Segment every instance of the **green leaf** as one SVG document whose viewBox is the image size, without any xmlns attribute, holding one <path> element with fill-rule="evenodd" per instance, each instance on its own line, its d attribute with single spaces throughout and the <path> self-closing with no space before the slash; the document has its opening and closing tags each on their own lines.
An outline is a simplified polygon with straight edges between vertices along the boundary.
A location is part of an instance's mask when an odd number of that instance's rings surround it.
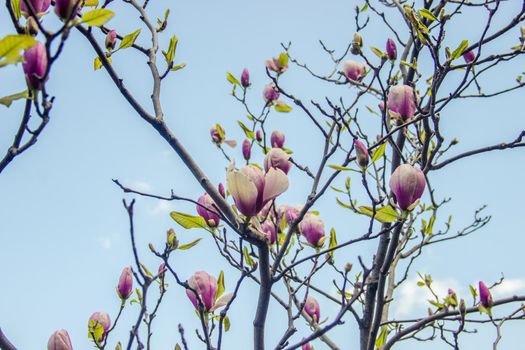
<svg viewBox="0 0 525 350">
<path fill-rule="evenodd" d="M 149 271 L 145 265 L 141 263 L 140 266 L 143 271 L 147 276 L 152 278 L 153 277 L 155 276 Z"/>
<path fill-rule="evenodd" d="M 17 21 L 20 19 L 21 15 L 20 4 L 20 0 L 12 0 L 11 3 L 13 11 L 14 11 L 15 17 Z"/>
<path fill-rule="evenodd" d="M 379 159 L 385 154 L 386 146 L 386 142 L 384 142 L 384 143 L 374 150 L 372 156 L 372 163 L 376 162 Z"/>
<path fill-rule="evenodd" d="M 104 329 L 102 325 L 98 322 L 93 320 L 90 320 L 88 324 L 88 339 L 92 340 L 97 343 L 102 340 L 103 335 L 104 333 Z"/>
<path fill-rule="evenodd" d="M 177 65 L 176 65 L 171 68 L 170 70 L 173 71 L 177 71 L 184 68 L 188 64 L 184 63 L 182 63 Z"/>
<path fill-rule="evenodd" d="M 380 334 L 376 340 L 375 344 L 376 348 L 381 348 L 385 343 L 387 338 L 388 332 L 388 328 L 385 326 L 383 326 Z"/>
<path fill-rule="evenodd" d="M 437 17 L 435 17 L 433 13 L 427 9 L 420 9 L 419 12 L 420 16 L 428 19 L 431 21 L 439 21 Z"/>
<path fill-rule="evenodd" d="M 122 350 L 122 346 L 120 341 L 119 341 L 116 346 L 115 349 L 116 350 Z"/>
<path fill-rule="evenodd" d="M 370 47 L 371 51 L 377 56 L 380 58 L 383 58 L 385 55 L 382 51 L 375 47 L 371 46 Z"/>
<path fill-rule="evenodd" d="M 175 350 L 181 350 L 181 348 L 179 344 L 177 343 L 175 347 Z"/>
<path fill-rule="evenodd" d="M 245 134 L 248 139 L 253 140 L 255 137 L 254 132 L 251 130 L 240 121 L 237 121 L 239 125 Z"/>
<path fill-rule="evenodd" d="M 229 317 L 225 316 L 223 320 L 224 326 L 225 331 L 228 332 L 230 328 L 230 326 L 231 326 Z"/>
<path fill-rule="evenodd" d="M 114 16 L 114 12 L 108 9 L 104 9 L 95 9 L 87 12 L 82 15 L 81 19 L 83 23 L 89 26 L 95 26 L 99 27 L 103 25 L 108 21 Z"/>
<path fill-rule="evenodd" d="M 350 168 L 337 165 L 329 165 L 327 166 L 335 170 L 342 171 L 351 171 L 355 169 Z"/>
<path fill-rule="evenodd" d="M 33 37 L 26 35 L 8 35 L 0 39 L 0 58 L 4 58 L 3 59 L 0 66 L 3 66 L 7 64 L 13 64 L 21 61 L 20 51 L 25 50 L 35 45 L 36 41 Z"/>
<path fill-rule="evenodd" d="M 26 98 L 25 99 L 29 98 L 29 94 L 28 90 L 24 90 L 24 91 L 14 94 L 10 95 L 0 98 L 0 104 L 1 104 L 7 107 L 10 107 L 13 101 Z"/>
<path fill-rule="evenodd" d="M 189 243 L 182 245 L 177 248 L 180 250 L 187 250 L 197 245 L 202 239 L 203 238 L 199 238 Z"/>
<path fill-rule="evenodd" d="M 336 232 L 334 228 L 331 228 L 330 233 L 330 235 L 329 248 L 333 248 L 337 246 L 337 241 Z M 333 256 L 334 251 L 330 251 L 332 252 L 327 253 L 331 256 Z"/>
<path fill-rule="evenodd" d="M 350 206 L 350 205 L 343 202 L 338 198 L 336 198 L 336 202 L 342 207 L 344 208 L 353 210 L 352 206 Z"/>
<path fill-rule="evenodd" d="M 398 213 L 397 213 L 392 206 L 388 205 L 387 206 L 376 208 L 376 212 L 374 218 L 380 222 L 385 223 L 392 223 L 396 221 L 399 217 Z M 374 216 L 373 215 L 373 208 L 368 206 L 359 206 L 359 212 L 370 217 Z"/>
<path fill-rule="evenodd" d="M 170 217 L 174 220 L 180 225 L 184 228 L 188 229 L 197 228 L 208 228 L 208 226 L 204 219 L 200 216 L 194 216 L 174 211 L 170 213 Z"/>
<path fill-rule="evenodd" d="M 247 247 L 244 247 L 243 253 L 247 264 L 251 267 L 254 268 L 255 264 L 248 251 Z"/>
<path fill-rule="evenodd" d="M 451 57 L 452 60 L 459 58 L 463 53 L 468 46 L 469 44 L 468 40 L 463 40 L 456 49 L 452 52 Z"/>
<path fill-rule="evenodd" d="M 168 64 L 168 65 L 172 63 L 175 57 L 176 50 L 178 42 L 178 39 L 176 35 L 175 35 L 171 37 L 169 47 L 167 51 L 162 51 L 166 60 Z"/>
<path fill-rule="evenodd" d="M 141 29 L 139 29 L 129 34 L 125 35 L 121 41 L 118 49 L 125 49 L 131 47 L 135 42 L 141 31 Z"/>
<path fill-rule="evenodd" d="M 227 73 L 227 79 L 231 84 L 236 85 L 240 85 L 240 83 L 237 79 L 232 73 L 228 72 Z"/>
<path fill-rule="evenodd" d="M 288 56 L 285 52 L 281 52 L 278 57 L 277 59 L 277 63 L 278 63 L 280 67 L 286 67 L 288 64 L 289 57 Z"/>
<path fill-rule="evenodd" d="M 83 6 L 86 7 L 97 7 L 99 3 L 99 1 L 97 0 L 84 0 Z"/>
<path fill-rule="evenodd" d="M 102 68 L 103 66 L 101 61 L 99 57 L 97 56 L 94 60 L 94 69 L 95 71 Z M 112 58 L 111 57 L 107 57 L 108 62 L 110 63 L 112 62 Z"/>
<path fill-rule="evenodd" d="M 216 293 L 215 300 L 215 301 L 219 299 L 219 297 L 223 294 L 225 290 L 224 273 L 222 270 L 221 271 L 218 278 L 217 283 L 218 288 Z"/>
<path fill-rule="evenodd" d="M 286 113 L 287 113 L 293 110 L 293 108 L 285 103 L 284 101 L 278 101 L 275 105 L 275 109 L 277 112 Z"/>
</svg>

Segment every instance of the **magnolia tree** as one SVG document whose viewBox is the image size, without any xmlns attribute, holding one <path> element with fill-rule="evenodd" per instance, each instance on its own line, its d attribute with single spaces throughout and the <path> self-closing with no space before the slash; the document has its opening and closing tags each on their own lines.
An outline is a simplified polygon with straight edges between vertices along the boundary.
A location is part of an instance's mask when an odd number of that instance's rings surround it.
<svg viewBox="0 0 525 350">
<path fill-rule="evenodd" d="M 511 1 L 519 9 L 508 22 L 495 24 L 494 18 L 510 1 L 488 0 L 363 0 L 353 13 L 354 37 L 344 48 L 331 49 L 320 43 L 331 64 L 318 72 L 295 56 L 290 44 L 282 44 L 282 52 L 265 62 L 266 81 L 253 81 L 247 68 L 237 74 L 227 73 L 232 96 L 244 109 L 247 118 L 238 122 L 246 139 L 231 140 L 219 122 L 211 127 L 209 137 L 219 152 L 218 168 L 225 168 L 223 183 L 212 183 L 176 135 L 185 131 L 170 129 L 161 98 L 162 83 L 186 65 L 176 61 L 177 37 L 169 32 L 169 10 L 160 18 L 149 13 L 149 1 L 47 0 L 5 0 L 13 31 L 0 40 L 0 68 L 21 63 L 28 90 L 1 98 L 2 105 L 25 104 L 12 144 L 0 161 L 0 173 L 45 134 L 54 101 L 46 87 L 72 32 L 78 32 L 95 53 L 94 70 L 103 70 L 139 117 L 158 133 L 186 165 L 188 177 L 192 176 L 202 187 L 202 195 L 187 199 L 174 192 L 167 195 L 143 192 L 115 179 L 115 185 L 126 193 L 168 201 L 194 203 L 195 213 L 171 212 L 171 217 L 181 227 L 168 230 L 164 246 L 149 245 L 149 253 L 158 258 L 158 268 L 147 268 L 139 252 L 134 223 L 134 200 L 124 201 L 134 258 L 116 284 L 121 307 L 117 315 L 95 311 L 88 320 L 87 335 L 96 349 L 150 349 L 155 317 L 173 288 L 185 290 L 188 299 L 176 302 L 193 304 L 200 327 L 190 334 L 179 324 L 180 343 L 164 344 L 161 348 L 189 349 L 188 343 L 201 344 L 198 348 L 220 349 L 232 323 L 253 334 L 253 349 L 285 349 L 342 348 L 331 334 L 338 327 L 356 330 L 353 346 L 362 350 L 402 348 L 402 341 L 440 341 L 453 348 L 461 349 L 463 335 L 481 327 L 493 329 L 493 349 L 498 348 L 504 324 L 524 319 L 523 296 L 509 295 L 501 299 L 492 298 L 491 289 L 503 280 L 483 281 L 469 287 L 471 295 L 459 295 L 450 288 L 444 295 L 435 289 L 431 276 L 420 274 L 419 286 L 431 292 L 427 312 L 409 320 L 393 317 L 391 309 L 401 302 L 398 291 L 408 280 L 416 260 L 427 253 L 429 246 L 471 235 L 490 220 L 476 211 L 470 224 L 459 228 L 441 214 L 449 199 L 435 193 L 432 183 L 435 172 L 446 172 L 447 165 L 489 152 L 525 146 L 525 131 L 516 130 L 516 138 L 459 153 L 453 150 L 458 141 L 442 133 L 441 120 L 448 117 L 446 108 L 454 101 L 475 106 L 476 97 L 493 98 L 524 87 L 520 75 L 507 86 L 494 91 L 485 77 L 525 53 L 525 1 Z M 191 276 L 180 276 L 172 257 L 199 244 L 199 240 L 180 244 L 176 230 L 207 230 L 206 239 L 215 242 L 215 253 L 223 259 L 220 275 L 198 270 Z M 268 130 L 268 119 L 293 109 L 304 117 L 303 124 L 322 137 L 324 143 L 317 151 L 316 159 L 299 159 L 292 150 L 306 145 L 286 143 L 286 137 L 280 130 Z M 153 83 L 150 102 L 144 104 L 126 85 L 115 56 L 145 55 Z M 291 69 L 299 72 L 336 92 L 306 102 L 285 82 Z M 340 224 L 352 220 L 366 222 L 367 230 L 336 236 L 336 222 L 328 222 L 316 208 L 321 198 L 343 212 Z M 111 26 L 111 18 L 131 9 L 137 12 L 151 42 L 146 47 L 135 42 L 141 30 L 126 34 Z M 250 320 L 236 318 L 228 312 L 247 284 L 257 284 L 256 311 Z M 461 40 L 458 33 L 448 31 L 451 21 L 465 21 L 464 11 L 476 15 L 479 36 L 473 41 Z M 286 203 L 280 198 L 283 193 L 294 190 L 294 178 L 309 182 L 308 194 L 300 203 Z M 64 328 L 50 335 L 47 350 L 70 350 L 76 347 Z M 272 318 L 286 319 L 285 327 L 270 337 L 264 329 Z M 118 321 L 124 309 L 129 307 L 137 315 L 132 326 Z M 370 256 L 353 255 L 353 248 L 365 243 L 376 247 Z M 383 41 L 366 43 L 366 32 L 385 32 Z M 129 329 L 128 339 L 115 339 L 112 333 L 116 327 Z M 0 349 L 17 349 L 0 330 Z M 227 146 L 236 147 L 238 142 L 243 157 L 235 160 Z M 327 286 L 315 282 L 318 275 L 328 276 L 333 283 Z M 508 49 L 495 51 L 494 42 L 507 42 Z M 170 39 L 165 48 L 160 43 L 163 36 Z M 276 304 L 271 316 L 268 311 L 270 304 Z M 55 15 L 61 22 L 48 20 Z M 321 311 L 321 305 L 334 305 Z M 404 20 L 394 23 L 396 15 Z M 310 330 L 300 328 L 306 322 Z"/>
</svg>

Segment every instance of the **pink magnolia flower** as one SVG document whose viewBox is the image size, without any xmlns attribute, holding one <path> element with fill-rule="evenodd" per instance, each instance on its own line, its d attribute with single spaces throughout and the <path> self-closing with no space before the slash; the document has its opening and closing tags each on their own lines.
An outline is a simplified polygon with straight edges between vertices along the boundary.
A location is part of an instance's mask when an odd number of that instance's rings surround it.
<svg viewBox="0 0 525 350">
<path fill-rule="evenodd" d="M 95 332 L 95 330 L 98 325 L 102 326 L 103 331 L 99 339 L 95 339 L 96 342 L 100 342 L 103 341 L 107 333 L 107 332 L 111 327 L 111 321 L 109 315 L 105 312 L 94 312 L 89 319 L 89 323 L 88 324 L 90 332 L 96 333 Z"/>
<path fill-rule="evenodd" d="M 218 209 L 216 207 L 215 203 L 211 197 L 208 193 L 204 193 L 198 200 L 198 204 L 196 208 L 198 215 L 202 217 L 210 227 L 217 227 L 220 222 L 220 217 L 217 213 Z"/>
<path fill-rule="evenodd" d="M 241 85 L 245 88 L 249 87 L 250 85 L 250 75 L 248 69 L 244 68 L 241 75 Z"/>
<path fill-rule="evenodd" d="M 268 70 L 281 74 L 285 72 L 288 68 L 288 60 L 286 56 L 281 56 L 283 55 L 287 55 L 283 53 L 277 58 L 273 58 L 266 60 L 265 64 Z"/>
<path fill-rule="evenodd" d="M 55 331 L 50 337 L 48 341 L 47 350 L 72 350 L 73 348 L 70 338 L 67 331 L 65 329 L 62 329 Z"/>
<path fill-rule="evenodd" d="M 223 128 L 218 124 L 214 124 L 210 129 L 210 135 L 212 139 L 212 141 L 216 144 L 221 144 L 224 140 L 225 133 Z"/>
<path fill-rule="evenodd" d="M 417 204 L 425 189 L 426 183 L 425 177 L 421 169 L 416 168 L 409 164 L 403 164 L 396 168 L 391 177 L 390 182 L 390 188 L 396 198 L 398 206 L 403 210 L 412 210 L 415 205 Z"/>
<path fill-rule="evenodd" d="M 30 87 L 36 90 L 40 90 L 42 87 L 42 80 L 46 72 L 48 62 L 47 53 L 45 46 L 41 42 L 37 41 L 35 45 L 25 51 L 24 56 L 23 70 L 25 74 L 26 80 Z"/>
<path fill-rule="evenodd" d="M 278 100 L 280 96 L 280 94 L 277 90 L 277 89 L 273 83 L 269 83 L 271 84 L 266 85 L 263 90 L 263 97 L 266 103 L 272 103 Z"/>
<path fill-rule="evenodd" d="M 227 198 L 226 197 L 225 191 L 223 183 L 219 183 L 218 187 L 218 191 L 221 195 L 223 198 Z"/>
<path fill-rule="evenodd" d="M 476 55 L 474 51 L 472 50 L 468 51 L 463 54 L 463 57 L 466 63 L 469 64 L 473 62 L 476 58 Z"/>
<path fill-rule="evenodd" d="M 323 220 L 316 215 L 311 213 L 307 213 L 304 217 L 299 226 L 300 233 L 304 236 L 308 243 L 315 247 L 320 247 L 323 245 L 325 238 L 325 229 Z"/>
<path fill-rule="evenodd" d="M 227 186 L 228 190 L 232 196 L 239 211 L 246 216 L 256 216 L 266 204 L 287 190 L 288 186 L 288 177 L 282 170 L 273 168 L 269 169 L 264 175 L 259 168 L 251 165 L 239 169 L 239 171 L 229 170 L 227 176 Z"/>
<path fill-rule="evenodd" d="M 245 160 L 249 160 L 251 156 L 251 144 L 249 140 L 245 139 L 242 144 L 242 149 L 243 157 Z"/>
<path fill-rule="evenodd" d="M 199 302 L 197 297 L 196 292 L 203 305 L 204 311 L 208 312 L 212 309 L 215 303 L 215 298 L 218 288 L 217 281 L 214 277 L 203 271 L 197 271 L 187 282 L 191 289 L 186 289 L 186 293 L 191 302 L 197 310 L 199 307 Z"/>
<path fill-rule="evenodd" d="M 343 72 L 346 77 L 350 80 L 358 82 L 362 80 L 365 74 L 365 67 L 361 64 L 352 60 L 349 60 L 344 63 L 343 68 Z"/>
<path fill-rule="evenodd" d="M 21 0 L 20 3 L 20 8 L 21 14 L 25 17 L 30 17 L 31 15 L 31 11 L 30 13 L 29 7 L 31 7 L 35 15 L 40 16 L 44 15 L 50 6 L 51 2 L 51 0 Z"/>
<path fill-rule="evenodd" d="M 367 147 L 359 140 L 355 138 L 354 143 L 356 151 L 356 160 L 360 167 L 364 169 L 365 168 L 366 168 L 369 162 L 369 156 Z"/>
<path fill-rule="evenodd" d="M 277 148 L 282 148 L 284 145 L 285 140 L 285 136 L 281 131 L 277 130 L 276 130 L 274 131 L 273 131 L 270 138 L 272 147 Z"/>
<path fill-rule="evenodd" d="M 311 345 L 309 344 L 311 343 L 306 343 L 302 345 L 301 350 L 313 350 L 313 346 Z M 304 341 L 304 338 L 303 339 Z"/>
<path fill-rule="evenodd" d="M 265 171 L 268 171 L 271 167 L 282 170 L 287 175 L 292 165 L 292 164 L 289 160 L 290 156 L 280 148 L 273 148 L 266 154 L 264 162 Z"/>
<path fill-rule="evenodd" d="M 117 292 L 119 296 L 122 300 L 124 300 L 128 299 L 132 292 L 133 284 L 133 275 L 130 267 L 125 267 L 122 272 L 119 280 L 117 288 Z"/>
<path fill-rule="evenodd" d="M 285 216 L 287 225 L 289 225 L 298 218 L 300 211 L 300 209 L 296 207 L 289 205 L 281 205 L 277 208 L 277 212 L 279 216 L 278 221 L 279 225 L 280 224 L 282 217 L 283 213 Z"/>
<path fill-rule="evenodd" d="M 386 45 L 386 49 L 387 55 L 390 60 L 396 60 L 397 56 L 397 48 L 395 43 L 390 37 L 387 41 Z"/>
<path fill-rule="evenodd" d="M 481 305 L 487 309 L 490 309 L 493 305 L 493 299 L 490 291 L 483 281 L 479 281 L 479 291 L 480 301 Z"/>
<path fill-rule="evenodd" d="M 399 85 L 391 87 L 389 92 L 387 102 L 387 107 L 391 113 L 405 121 L 413 117 L 416 111 L 416 100 L 414 94 L 414 89 L 407 85 Z"/>
<path fill-rule="evenodd" d="M 270 221 L 271 220 L 266 220 L 262 225 L 262 233 L 264 233 L 267 237 L 270 244 L 271 244 L 275 243 L 276 239 L 276 229 L 275 224 Z"/>
<path fill-rule="evenodd" d="M 107 50 L 113 50 L 115 47 L 117 38 L 117 34 L 115 30 L 110 30 L 107 34 L 105 40 L 105 46 Z"/>
<path fill-rule="evenodd" d="M 319 304 L 316 299 L 312 296 L 308 296 L 306 299 L 305 303 L 304 308 L 305 313 L 311 318 L 314 323 L 318 323 L 320 320 L 320 308 Z"/>
<path fill-rule="evenodd" d="M 55 0 L 55 12 L 59 18 L 65 21 L 71 18 L 73 13 L 73 12 L 78 11 L 78 7 L 77 6 L 78 0 Z"/>
</svg>

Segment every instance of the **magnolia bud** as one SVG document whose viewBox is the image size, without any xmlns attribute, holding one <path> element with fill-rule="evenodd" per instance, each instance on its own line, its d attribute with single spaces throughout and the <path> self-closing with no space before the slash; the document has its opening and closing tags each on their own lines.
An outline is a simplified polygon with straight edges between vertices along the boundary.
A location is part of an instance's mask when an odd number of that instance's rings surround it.
<svg viewBox="0 0 525 350">
<path fill-rule="evenodd" d="M 525 26 L 521 26 L 520 28 L 521 38 L 520 36 L 520 41 L 523 43 L 525 43 Z"/>
<path fill-rule="evenodd" d="M 249 160 L 251 156 L 251 144 L 249 140 L 245 139 L 242 144 L 242 149 L 243 157 L 245 160 Z"/>
<path fill-rule="evenodd" d="M 354 143 L 356 151 L 356 160 L 359 165 L 362 169 L 366 168 L 369 162 L 369 156 L 367 147 L 360 141 L 356 139 L 355 138 Z"/>
<path fill-rule="evenodd" d="M 463 56 L 464 59 L 467 64 L 469 64 L 473 62 L 476 58 L 476 55 L 474 51 L 472 50 L 469 51 L 464 53 Z"/>
<path fill-rule="evenodd" d="M 132 292 L 133 284 L 133 275 L 130 267 L 125 267 L 122 272 L 118 283 L 117 289 L 117 293 L 120 298 L 124 301 L 124 300 L 128 299 Z"/>
<path fill-rule="evenodd" d="M 117 34 L 115 30 L 110 30 L 107 34 L 105 40 L 105 46 L 107 50 L 113 50 L 115 47 L 117 38 Z"/>
<path fill-rule="evenodd" d="M 448 300 L 450 305 L 455 308 L 458 305 L 457 296 L 454 290 L 450 289 L 448 289 Z"/>
<path fill-rule="evenodd" d="M 266 103 L 269 104 L 274 102 L 278 100 L 280 96 L 280 94 L 277 90 L 277 89 L 273 83 L 272 83 L 265 86 L 263 92 L 263 97 Z"/>
<path fill-rule="evenodd" d="M 88 322 L 89 336 L 95 337 L 99 332 L 97 331 L 99 327 L 102 327 L 102 331 L 98 337 L 98 339 L 94 339 L 95 342 L 98 343 L 102 342 L 104 339 L 108 330 L 109 330 L 111 326 L 111 322 L 110 318 L 108 314 L 104 312 L 96 312 L 91 315 Z"/>
<path fill-rule="evenodd" d="M 351 263 L 346 263 L 344 267 L 344 271 L 347 273 L 350 272 L 353 266 Z"/>
<path fill-rule="evenodd" d="M 55 331 L 51 336 L 48 341 L 47 349 L 50 350 L 71 350 L 73 349 L 70 338 L 67 331 L 63 329 L 62 329 Z"/>
<path fill-rule="evenodd" d="M 390 181 L 390 188 L 396 198 L 398 206 L 403 210 L 412 210 L 413 208 L 418 202 L 424 191 L 426 184 L 425 177 L 421 169 L 413 167 L 409 164 L 401 164 L 392 174 Z"/>
<path fill-rule="evenodd" d="M 314 297 L 310 296 L 309 295 L 306 299 L 305 303 L 304 308 L 305 313 L 311 318 L 314 323 L 318 323 L 320 320 L 320 307 L 317 301 Z"/>
<path fill-rule="evenodd" d="M 196 272 L 187 282 L 188 286 L 192 289 L 186 289 L 186 293 L 191 302 L 197 310 L 199 307 L 199 301 L 195 293 L 197 293 L 199 298 L 203 305 L 204 311 L 210 311 L 213 306 L 214 306 L 216 293 L 218 288 L 217 282 L 215 278 L 207 273 L 203 271 Z"/>
<path fill-rule="evenodd" d="M 250 85 L 250 77 L 248 69 L 245 68 L 242 72 L 241 77 L 241 85 L 245 88 L 249 87 Z"/>
<path fill-rule="evenodd" d="M 173 229 L 169 229 L 167 232 L 167 237 L 166 242 L 167 246 L 170 251 L 177 249 L 179 243 L 176 237 L 176 234 L 174 230 Z"/>
<path fill-rule="evenodd" d="M 60 18 L 65 21 L 70 19 L 75 11 L 78 11 L 77 4 L 80 2 L 77 0 L 55 0 L 55 12 L 59 18 Z"/>
<path fill-rule="evenodd" d="M 261 130 L 257 130 L 255 136 L 256 136 L 256 140 L 259 142 L 263 141 L 262 140 L 262 134 Z"/>
<path fill-rule="evenodd" d="M 277 148 L 282 148 L 284 145 L 285 139 L 285 135 L 281 132 L 278 130 L 276 130 L 272 132 L 271 137 L 271 143 L 272 147 Z"/>
<path fill-rule="evenodd" d="M 479 282 L 479 292 L 480 302 L 483 307 L 487 309 L 490 309 L 493 305 L 493 301 L 491 293 L 489 289 L 485 284 L 484 282 L 480 281 Z"/>
<path fill-rule="evenodd" d="M 349 60 L 344 63 L 343 68 L 343 72 L 344 74 L 349 80 L 359 82 L 364 78 L 365 72 L 365 67 L 361 64 L 357 62 L 350 60 Z"/>
<path fill-rule="evenodd" d="M 461 299 L 459 305 L 459 309 L 461 317 L 464 319 L 466 315 L 467 309 L 466 304 L 464 299 Z"/>
<path fill-rule="evenodd" d="M 226 197 L 224 186 L 222 183 L 219 183 L 218 187 L 218 191 L 223 198 L 227 198 Z"/>
<path fill-rule="evenodd" d="M 210 129 L 210 135 L 212 139 L 212 142 L 218 145 L 220 145 L 224 140 L 225 136 L 225 132 L 221 125 L 219 124 L 214 124 Z"/>
<path fill-rule="evenodd" d="M 309 344 L 311 343 L 306 343 L 302 345 L 301 350 L 313 350 L 313 346 L 311 345 Z M 304 338 L 303 339 L 304 341 Z"/>
<path fill-rule="evenodd" d="M 50 6 L 51 2 L 51 0 L 21 0 L 20 3 L 20 10 L 21 14 L 25 17 L 32 17 L 31 14 L 29 7 L 31 7 L 33 13 L 38 17 L 43 16 Z"/>
<path fill-rule="evenodd" d="M 388 58 L 393 61 L 397 59 L 397 48 L 395 43 L 390 37 L 387 41 L 386 46 L 386 50 Z"/>
<path fill-rule="evenodd" d="M 34 18 L 35 17 L 29 17 L 26 22 L 25 26 L 25 30 L 26 34 L 33 36 L 35 36 L 38 34 L 39 30 L 39 28 L 37 22 Z"/>
<path fill-rule="evenodd" d="M 25 51 L 24 56 L 23 70 L 25 74 L 26 80 L 29 86 L 36 90 L 40 90 L 42 87 L 42 80 L 46 72 L 47 68 L 48 61 L 46 48 L 41 42 L 37 41 L 35 45 Z"/>
<path fill-rule="evenodd" d="M 276 239 L 276 228 L 274 224 L 269 220 L 266 220 L 262 225 L 262 231 L 268 239 L 269 243 L 271 244 L 275 243 Z"/>
<path fill-rule="evenodd" d="M 290 156 L 280 148 L 272 148 L 267 154 L 264 161 L 264 166 L 266 173 L 271 167 L 282 170 L 287 175 L 292 165 L 292 164 L 289 160 Z"/>
<path fill-rule="evenodd" d="M 196 205 L 196 209 L 198 214 L 203 218 L 209 227 L 217 227 L 220 222 L 220 217 L 217 213 L 218 210 L 216 204 L 208 193 L 204 193 L 198 200 L 198 205 Z"/>
<path fill-rule="evenodd" d="M 391 88 L 388 95 L 387 103 L 387 107 L 390 112 L 396 117 L 400 118 L 405 121 L 413 117 L 416 111 L 416 100 L 414 94 L 414 89 L 407 85 L 398 85 Z"/>
<path fill-rule="evenodd" d="M 299 225 L 299 229 L 300 233 L 304 236 L 308 243 L 315 247 L 321 247 L 326 239 L 325 235 L 325 231 L 324 222 L 318 216 L 311 213 L 307 213 L 302 220 Z"/>
<path fill-rule="evenodd" d="M 355 55 L 357 55 L 361 53 L 361 50 L 363 46 L 363 40 L 361 35 L 359 34 L 361 33 L 356 32 L 354 35 L 351 47 L 351 53 Z"/>
</svg>

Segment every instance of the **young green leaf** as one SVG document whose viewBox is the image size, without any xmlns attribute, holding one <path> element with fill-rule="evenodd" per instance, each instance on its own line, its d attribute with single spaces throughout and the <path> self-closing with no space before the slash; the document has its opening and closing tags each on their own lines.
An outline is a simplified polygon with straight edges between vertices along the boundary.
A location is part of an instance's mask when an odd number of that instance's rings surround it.
<svg viewBox="0 0 525 350">
<path fill-rule="evenodd" d="M 21 15 L 20 4 L 20 0 L 12 0 L 11 3 L 13 11 L 14 11 L 15 17 L 17 21 L 20 19 Z"/>
<path fill-rule="evenodd" d="M 237 121 L 239 125 L 245 134 L 248 139 L 253 140 L 255 137 L 254 132 L 251 130 L 245 125 L 240 121 Z"/>
<path fill-rule="evenodd" d="M 108 9 L 104 9 L 100 8 L 101 9 L 95 9 L 87 12 L 82 15 L 81 19 L 83 23 L 89 26 L 95 26 L 99 27 L 103 25 L 110 20 L 114 16 L 114 12 Z"/>
<path fill-rule="evenodd" d="M 231 84 L 236 85 L 240 85 L 240 83 L 234 75 L 233 77 L 233 74 L 229 72 L 227 72 L 227 79 Z"/>
<path fill-rule="evenodd" d="M 135 42 L 141 31 L 141 29 L 139 29 L 129 34 L 125 35 L 120 43 L 118 50 L 119 49 L 125 49 L 131 47 Z"/>
<path fill-rule="evenodd" d="M 452 52 L 451 57 L 452 60 L 459 58 L 464 52 L 468 46 L 469 44 L 468 40 L 463 40 L 456 49 Z"/>
<path fill-rule="evenodd" d="M 221 269 L 217 282 L 218 287 L 215 298 L 215 301 L 219 299 L 224 292 L 225 290 L 224 273 Z"/>
<path fill-rule="evenodd" d="M 172 63 L 175 57 L 176 50 L 178 42 L 178 39 L 176 35 L 173 35 L 170 40 L 170 43 L 167 51 L 162 51 L 168 65 Z"/>
<path fill-rule="evenodd" d="M 189 243 L 182 245 L 181 245 L 177 248 L 180 250 L 187 250 L 197 245 L 202 239 L 203 238 L 199 238 Z"/>
<path fill-rule="evenodd" d="M 205 221 L 201 216 L 194 216 L 174 211 L 170 213 L 170 217 L 174 220 L 180 225 L 184 228 L 188 229 L 195 228 L 203 228 L 207 229 L 209 227 L 208 226 Z"/>
<path fill-rule="evenodd" d="M 244 247 L 244 248 L 243 252 L 246 263 L 251 267 L 254 268 L 255 264 L 248 251 L 247 247 Z"/>
<path fill-rule="evenodd" d="M 185 66 L 186 68 L 186 63 L 183 63 L 176 65 L 171 68 L 170 70 L 173 71 L 177 71 L 184 68 Z"/>
<path fill-rule="evenodd" d="M 372 158 L 372 163 L 374 163 L 379 159 L 385 154 L 386 146 L 386 142 L 384 142 L 377 148 L 373 151 Z"/>
<path fill-rule="evenodd" d="M 387 206 L 376 208 L 376 212 L 374 218 L 380 222 L 385 223 L 392 223 L 398 220 L 399 216 L 392 206 L 388 205 Z M 359 212 L 370 217 L 374 216 L 373 215 L 373 208 L 368 206 L 359 206 Z"/>
<path fill-rule="evenodd" d="M 26 98 L 25 99 L 29 98 L 29 95 L 28 90 L 24 90 L 24 91 L 14 94 L 10 95 L 0 98 L 0 104 L 1 104 L 7 107 L 10 107 L 13 101 Z"/>
<path fill-rule="evenodd" d="M 293 110 L 293 108 L 282 101 L 278 101 L 275 105 L 275 109 L 277 112 L 286 113 L 287 113 Z"/>
<path fill-rule="evenodd" d="M 0 66 L 16 63 L 22 59 L 20 55 L 20 50 L 25 50 L 35 45 L 36 41 L 33 37 L 26 35 L 8 35 L 0 39 L 0 58 L 4 59 L 0 63 L 2 63 Z"/>
<path fill-rule="evenodd" d="M 439 21 L 437 17 L 435 17 L 433 13 L 427 9 L 420 9 L 419 12 L 420 16 L 425 18 L 431 21 Z"/>
</svg>

